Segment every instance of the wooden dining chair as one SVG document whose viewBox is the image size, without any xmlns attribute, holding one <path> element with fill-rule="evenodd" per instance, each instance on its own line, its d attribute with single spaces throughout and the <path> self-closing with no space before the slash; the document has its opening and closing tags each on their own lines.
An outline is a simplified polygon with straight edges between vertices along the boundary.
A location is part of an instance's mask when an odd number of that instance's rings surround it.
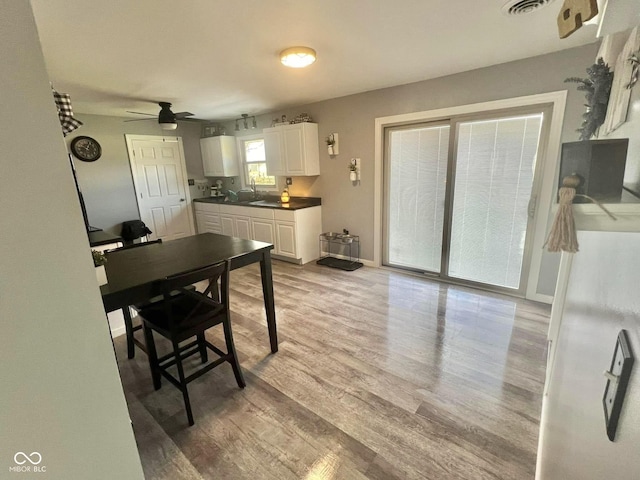
<svg viewBox="0 0 640 480">
<path fill-rule="evenodd" d="M 131 315 L 130 307 L 126 307 L 122 309 L 126 335 L 127 347 L 127 355 L 129 359 L 135 358 L 135 346 L 136 346 L 146 353 L 145 343 L 135 338 L 135 332 L 142 329 L 142 324 L 133 326 L 133 319 Z M 163 243 L 161 238 L 154 240 L 138 243 L 126 245 L 116 248 L 108 250 L 104 253 L 108 253 L 148 246 L 150 245 Z M 130 306 L 137 310 L 144 308 L 150 302 L 160 301 L 162 297 L 151 299 L 147 303 Z"/>
<path fill-rule="evenodd" d="M 168 277 L 160 282 L 159 286 L 164 300 L 141 309 L 138 313 L 142 321 L 143 328 L 153 383 L 156 390 L 161 387 L 162 375 L 182 392 L 189 425 L 193 425 L 194 421 L 187 386 L 191 382 L 210 370 L 225 362 L 230 363 L 239 387 L 244 389 L 245 383 L 235 350 L 230 320 L 229 303 L 229 281 L 230 264 L 228 260 L 215 265 Z M 226 353 L 207 341 L 204 334 L 208 329 L 222 323 L 226 345 Z M 159 358 L 154 341 L 153 331 L 170 340 L 172 347 L 172 352 Z M 183 361 L 192 356 L 200 354 L 201 366 L 186 376 Z M 208 282 L 202 292 L 189 288 L 193 284 L 204 280 Z M 214 352 L 219 358 L 209 363 L 207 350 Z M 168 369 L 175 366 L 177 370 L 177 378 L 170 373 Z M 181 346 L 180 342 L 184 342 L 194 337 L 194 341 Z"/>
</svg>

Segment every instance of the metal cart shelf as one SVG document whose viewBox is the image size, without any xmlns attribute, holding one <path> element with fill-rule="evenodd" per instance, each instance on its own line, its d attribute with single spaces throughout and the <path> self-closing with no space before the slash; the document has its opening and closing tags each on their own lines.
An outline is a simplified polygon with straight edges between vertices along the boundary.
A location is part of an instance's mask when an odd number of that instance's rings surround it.
<svg viewBox="0 0 640 480">
<path fill-rule="evenodd" d="M 332 232 L 326 232 L 319 235 L 319 253 L 320 259 L 315 263 L 322 265 L 347 271 L 352 271 L 364 266 L 359 260 L 360 256 L 360 245 L 359 236 L 355 235 L 351 235 L 347 232 L 340 234 Z"/>
</svg>

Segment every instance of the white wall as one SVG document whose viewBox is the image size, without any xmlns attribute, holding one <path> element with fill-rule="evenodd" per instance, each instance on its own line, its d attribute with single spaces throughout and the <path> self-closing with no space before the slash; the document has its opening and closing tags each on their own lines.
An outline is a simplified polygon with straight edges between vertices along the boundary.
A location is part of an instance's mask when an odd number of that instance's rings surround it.
<svg viewBox="0 0 640 480">
<path fill-rule="evenodd" d="M 87 239 L 30 5 L 25 1 L 0 0 L 0 86 L 3 114 L 0 118 L 0 172 L 0 203 L 2 210 L 0 225 L 0 321 L 2 328 L 2 346 L 0 356 L 0 478 L 12 478 L 9 468 L 15 465 L 14 454 L 37 452 L 43 457 L 39 467 L 47 468 L 42 478 L 67 480 L 104 479 L 139 479 L 143 476 L 96 280 Z"/>
<path fill-rule="evenodd" d="M 637 291 L 640 280 L 640 233 L 590 232 L 579 232 L 580 252 L 574 255 L 562 321 L 557 342 L 556 359 L 543 407 L 537 478 L 541 480 L 570 479 L 591 480 L 640 478 L 640 457 L 638 450 L 640 443 L 640 297 Z M 606 380 L 603 373 L 610 365 L 619 329 L 626 329 L 636 359 L 631 376 L 619 423 L 615 442 L 610 442 L 606 435 L 602 401 Z"/>
</svg>

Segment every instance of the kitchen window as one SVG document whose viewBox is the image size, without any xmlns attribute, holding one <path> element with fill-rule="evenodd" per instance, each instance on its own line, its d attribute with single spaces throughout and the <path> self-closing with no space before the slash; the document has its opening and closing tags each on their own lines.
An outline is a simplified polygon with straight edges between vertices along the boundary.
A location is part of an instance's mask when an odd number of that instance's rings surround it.
<svg viewBox="0 0 640 480">
<path fill-rule="evenodd" d="M 265 189 L 276 189 L 276 177 L 267 174 L 267 169 L 264 140 L 261 136 L 245 137 L 240 139 L 241 146 L 240 150 L 242 154 L 242 164 L 244 175 L 244 181 L 245 185 L 250 185 L 254 180 L 256 186 Z"/>
</svg>

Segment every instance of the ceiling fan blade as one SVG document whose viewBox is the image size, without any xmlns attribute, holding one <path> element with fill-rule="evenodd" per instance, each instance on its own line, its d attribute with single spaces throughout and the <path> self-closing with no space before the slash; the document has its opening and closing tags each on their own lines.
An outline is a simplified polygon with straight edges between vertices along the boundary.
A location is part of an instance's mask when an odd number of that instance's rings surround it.
<svg viewBox="0 0 640 480">
<path fill-rule="evenodd" d="M 175 118 L 179 120 L 179 119 L 183 119 L 186 117 L 193 116 L 194 114 L 190 112 L 179 112 L 174 114 Z"/>
<path fill-rule="evenodd" d="M 156 120 L 154 119 L 156 118 L 142 118 L 138 119 L 132 119 L 124 120 L 124 122 L 142 121 Z"/>
<path fill-rule="evenodd" d="M 209 121 L 197 118 L 178 118 L 175 120 L 189 122 L 201 123 L 205 122 L 206 123 Z"/>
<path fill-rule="evenodd" d="M 152 116 L 153 117 L 157 116 L 157 114 L 152 114 L 140 112 L 128 111 L 126 112 L 128 113 L 142 115 Z"/>
</svg>

